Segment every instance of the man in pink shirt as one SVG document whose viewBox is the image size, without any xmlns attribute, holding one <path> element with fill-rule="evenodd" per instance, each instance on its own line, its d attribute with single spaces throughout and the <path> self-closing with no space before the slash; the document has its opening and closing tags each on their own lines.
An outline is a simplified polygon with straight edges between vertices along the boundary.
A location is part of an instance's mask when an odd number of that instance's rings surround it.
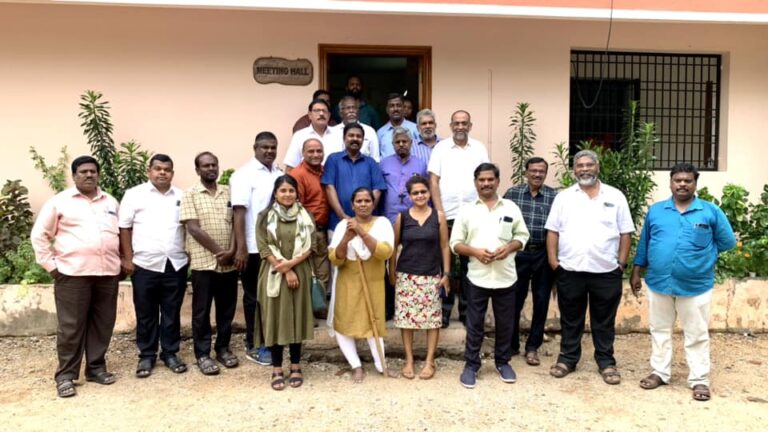
<svg viewBox="0 0 768 432">
<path fill-rule="evenodd" d="M 105 385 L 115 383 L 115 376 L 107 371 L 105 358 L 115 323 L 120 264 L 118 228 L 118 202 L 98 188 L 100 165 L 92 156 L 82 156 L 75 159 L 71 166 L 75 187 L 63 191 L 46 202 L 40 212 L 31 233 L 31 238 L 37 262 L 55 278 L 54 289 L 58 323 L 57 330 L 57 350 L 59 364 L 54 377 L 59 397 L 75 396 L 74 381 L 78 379 L 84 349 L 87 361 L 85 372 L 86 380 Z"/>
</svg>

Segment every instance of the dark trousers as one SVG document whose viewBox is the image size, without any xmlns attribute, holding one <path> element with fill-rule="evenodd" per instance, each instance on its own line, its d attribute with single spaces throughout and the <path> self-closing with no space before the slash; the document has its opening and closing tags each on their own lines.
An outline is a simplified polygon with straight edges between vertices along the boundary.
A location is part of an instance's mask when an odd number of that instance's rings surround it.
<svg viewBox="0 0 768 432">
<path fill-rule="evenodd" d="M 213 271 L 193 271 L 191 272 L 193 289 L 192 302 L 192 328 L 195 357 L 199 358 L 209 356 L 211 351 L 212 331 L 210 321 L 211 307 L 214 300 L 216 307 L 216 342 L 214 348 L 217 354 L 228 350 L 232 332 L 232 321 L 236 312 L 237 300 L 237 287 L 238 275 L 236 271 L 221 273 Z"/>
<path fill-rule="evenodd" d="M 177 271 L 168 259 L 164 272 L 151 271 L 136 265 L 132 276 L 133 298 L 137 322 L 136 333 L 136 339 L 140 359 L 155 359 L 157 354 L 158 342 L 162 350 L 160 356 L 163 360 L 175 355 L 179 350 L 181 340 L 180 323 L 180 313 L 186 289 L 187 265 Z"/>
<path fill-rule="evenodd" d="M 247 349 L 251 349 L 255 346 L 263 346 L 263 338 L 261 326 L 260 310 L 257 298 L 258 278 L 261 261 L 260 254 L 255 254 L 249 254 L 249 257 L 246 269 L 240 273 L 243 289 L 243 310 L 246 327 L 245 344 Z"/>
<path fill-rule="evenodd" d="M 284 345 L 272 345 L 270 349 L 272 357 L 272 367 L 282 367 L 283 359 Z M 290 360 L 291 364 L 299 364 L 301 359 L 302 345 L 301 343 L 292 343 L 288 345 L 289 349 Z"/>
<path fill-rule="evenodd" d="M 615 321 L 616 314 L 622 295 L 622 271 L 618 270 L 606 273 L 573 272 L 559 268 L 556 272 L 558 303 L 561 315 L 561 346 L 558 361 L 574 369 L 581 357 L 581 340 L 584 330 L 586 310 L 589 306 L 591 330 L 595 350 L 594 357 L 599 368 L 603 369 L 617 364 L 614 357 Z"/>
<path fill-rule="evenodd" d="M 105 355 L 108 349 L 116 318 L 118 286 L 118 276 L 70 276 L 59 274 L 54 282 L 54 292 L 57 315 L 57 342 L 58 366 L 54 377 L 57 383 L 66 380 L 75 380 L 79 378 L 83 352 L 86 358 L 86 376 L 93 376 L 106 370 Z"/>
<path fill-rule="evenodd" d="M 489 300 L 491 298 L 495 321 L 495 345 L 494 356 L 496 365 L 503 365 L 510 361 L 512 354 L 511 343 L 513 329 L 515 325 L 513 321 L 515 306 L 515 294 L 513 288 L 489 289 L 478 287 L 467 279 L 466 284 L 467 309 L 466 322 L 465 365 L 475 371 L 480 369 L 481 363 L 479 354 L 484 338 L 484 322 Z"/>
<path fill-rule="evenodd" d="M 533 313 L 530 328 L 530 332 L 525 345 L 525 352 L 536 351 L 542 344 L 554 274 L 548 264 L 546 250 L 542 248 L 542 250 L 533 252 L 522 251 L 517 254 L 515 260 L 518 279 L 514 287 L 516 295 L 515 325 L 512 337 L 512 352 L 520 352 L 519 324 L 521 313 L 529 291 L 529 284 L 532 298 Z"/>
<path fill-rule="evenodd" d="M 468 283 L 466 279 L 468 268 L 469 257 L 452 255 L 452 269 L 453 279 L 452 287 L 458 286 L 459 317 L 463 322 L 467 312 L 467 296 L 466 291 Z M 448 323 L 456 298 L 456 289 L 452 289 L 443 300 L 442 303 L 442 314 L 444 323 Z M 452 229 L 454 220 L 448 220 L 447 223 L 449 234 Z M 459 263 L 459 268 L 455 269 L 457 260 Z"/>
</svg>

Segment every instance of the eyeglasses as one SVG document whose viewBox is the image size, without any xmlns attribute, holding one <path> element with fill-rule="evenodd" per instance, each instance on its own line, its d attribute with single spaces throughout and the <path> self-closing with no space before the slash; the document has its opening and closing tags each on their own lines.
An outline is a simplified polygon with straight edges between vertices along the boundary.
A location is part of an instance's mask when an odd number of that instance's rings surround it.
<svg viewBox="0 0 768 432">
<path fill-rule="evenodd" d="M 328 110 L 324 109 L 312 109 L 311 112 L 316 113 L 328 113 Z"/>
<path fill-rule="evenodd" d="M 425 195 L 429 193 L 429 191 L 427 190 L 416 190 L 418 191 L 414 191 L 410 192 L 410 194 L 415 196 L 420 195 Z"/>
</svg>

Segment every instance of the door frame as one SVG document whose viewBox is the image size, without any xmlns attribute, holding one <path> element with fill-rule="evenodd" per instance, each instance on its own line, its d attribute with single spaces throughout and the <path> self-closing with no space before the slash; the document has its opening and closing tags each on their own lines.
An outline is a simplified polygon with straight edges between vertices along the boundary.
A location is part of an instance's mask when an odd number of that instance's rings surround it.
<svg viewBox="0 0 768 432">
<path fill-rule="evenodd" d="M 431 108 L 432 104 L 431 100 L 432 84 L 431 46 L 407 46 L 385 45 L 361 45 L 339 44 L 318 44 L 318 56 L 319 88 L 329 88 L 328 78 L 329 76 L 328 69 L 329 65 L 328 56 L 334 54 L 378 55 L 409 56 L 419 57 L 421 65 L 419 80 L 419 108 Z"/>
</svg>

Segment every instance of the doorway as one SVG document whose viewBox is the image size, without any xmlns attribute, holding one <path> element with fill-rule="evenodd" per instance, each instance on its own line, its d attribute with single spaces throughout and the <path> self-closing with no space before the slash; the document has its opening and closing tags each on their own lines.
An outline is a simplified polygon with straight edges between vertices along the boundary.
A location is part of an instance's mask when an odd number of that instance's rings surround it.
<svg viewBox="0 0 768 432">
<path fill-rule="evenodd" d="M 413 102 L 413 111 L 411 120 L 415 121 L 415 114 L 424 107 L 431 107 L 431 47 L 417 46 L 384 46 L 319 44 L 319 82 L 321 87 L 330 91 L 334 104 L 345 94 L 346 80 L 351 75 L 359 76 L 363 83 L 363 99 L 377 111 L 380 120 L 378 125 L 370 125 L 376 128 L 387 122 L 385 108 L 387 95 L 391 93 L 401 93 Z"/>
</svg>

